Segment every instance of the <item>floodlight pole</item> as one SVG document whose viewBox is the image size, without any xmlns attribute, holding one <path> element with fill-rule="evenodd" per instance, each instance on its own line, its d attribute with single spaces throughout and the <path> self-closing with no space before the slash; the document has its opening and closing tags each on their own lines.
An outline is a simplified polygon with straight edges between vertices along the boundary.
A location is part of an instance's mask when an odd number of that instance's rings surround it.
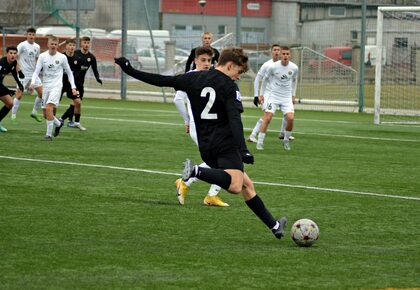
<svg viewBox="0 0 420 290">
<path fill-rule="evenodd" d="M 237 9 L 236 26 L 236 46 L 239 47 L 241 43 L 241 0 L 237 0 Z"/>
<path fill-rule="evenodd" d="M 361 27 L 361 31 L 360 52 L 360 61 L 359 66 L 360 64 L 359 75 L 359 112 L 363 112 L 364 108 L 364 87 L 365 69 L 365 65 L 364 61 L 365 57 L 366 33 L 366 0 L 363 0 L 362 4 Z"/>
<path fill-rule="evenodd" d="M 76 3 L 76 49 L 80 49 L 80 0 L 77 0 Z"/>
<path fill-rule="evenodd" d="M 31 12 L 31 27 L 35 27 L 35 0 L 32 0 L 31 9 L 32 7 Z"/>
<path fill-rule="evenodd" d="M 122 10 L 121 17 L 122 21 L 121 26 L 121 52 L 122 56 L 126 56 L 127 38 L 127 21 L 126 8 L 127 0 L 122 0 L 122 4 L 121 8 Z M 125 73 L 121 70 L 121 83 L 120 81 L 121 98 L 122 100 L 126 100 L 127 96 L 127 78 Z"/>
</svg>

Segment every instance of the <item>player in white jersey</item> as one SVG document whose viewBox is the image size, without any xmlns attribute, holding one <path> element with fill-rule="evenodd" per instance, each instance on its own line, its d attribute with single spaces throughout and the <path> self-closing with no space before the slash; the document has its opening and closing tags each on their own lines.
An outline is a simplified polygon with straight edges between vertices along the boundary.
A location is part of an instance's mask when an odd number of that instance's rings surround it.
<svg viewBox="0 0 420 290">
<path fill-rule="evenodd" d="M 33 90 L 29 90 L 28 87 L 31 81 L 33 73 L 35 69 L 37 59 L 40 54 L 40 47 L 35 41 L 35 35 L 36 31 L 35 28 L 29 27 L 26 32 L 27 40 L 19 43 L 17 47 L 18 51 L 18 61 L 20 68 L 24 75 L 23 79 L 20 74 L 20 80 L 27 92 L 31 94 Z M 33 87 L 36 91 L 38 95 L 36 96 L 32 112 L 30 116 L 39 122 L 42 122 L 42 118 L 38 115 L 38 111 L 41 106 L 42 98 L 42 84 L 40 78 L 38 77 L 35 82 Z M 13 105 L 11 117 L 12 122 L 16 122 L 16 115 L 24 92 L 21 89 L 17 88 L 16 92 L 16 96 L 13 102 Z"/>
<path fill-rule="evenodd" d="M 42 102 L 42 106 L 47 125 L 47 132 L 44 138 L 47 141 L 52 141 L 52 133 L 54 124 L 57 126 L 61 126 L 61 122 L 55 117 L 55 112 L 60 100 L 63 83 L 63 71 L 66 71 L 72 90 L 73 95 L 77 95 L 76 85 L 75 84 L 73 74 L 70 68 L 69 64 L 65 55 L 57 51 L 58 45 L 58 38 L 54 36 L 49 36 L 47 45 L 49 50 L 40 54 L 36 66 L 29 88 L 33 89 L 42 68 L 43 74 L 43 86 L 44 88 Z"/>
<path fill-rule="evenodd" d="M 291 136 L 291 132 L 293 128 L 294 114 L 294 107 L 296 92 L 298 70 L 298 66 L 289 60 L 291 56 L 290 48 L 283 46 L 281 49 L 280 61 L 274 63 L 267 69 L 263 78 L 262 90 L 265 94 L 262 99 L 266 106 L 263 121 L 258 135 L 257 146 L 257 150 L 263 150 L 264 148 L 263 144 L 268 126 L 277 109 L 280 109 L 286 118 L 286 126 L 284 134 L 283 144 L 285 150 L 291 150 L 289 142 Z"/>
<path fill-rule="evenodd" d="M 184 118 L 185 131 L 198 146 L 198 142 L 194 119 L 192 113 L 189 100 L 186 92 L 178 90 L 175 95 L 174 102 L 180 114 Z M 190 72 L 205 70 L 210 70 L 213 52 L 211 48 L 207 47 L 197 47 L 195 50 L 195 57 L 194 61 L 196 69 Z M 218 194 L 222 188 L 218 185 L 212 184 L 208 192 L 203 201 L 203 204 L 211 206 L 216 206 L 225 207 L 230 205 L 222 201 Z M 183 205 L 187 194 L 192 183 L 199 180 L 196 178 L 191 178 L 185 182 L 180 178 L 176 180 L 175 184 L 177 188 L 177 195 L 179 203 Z M 207 164 L 203 162 L 200 166 L 208 168 Z"/>
</svg>

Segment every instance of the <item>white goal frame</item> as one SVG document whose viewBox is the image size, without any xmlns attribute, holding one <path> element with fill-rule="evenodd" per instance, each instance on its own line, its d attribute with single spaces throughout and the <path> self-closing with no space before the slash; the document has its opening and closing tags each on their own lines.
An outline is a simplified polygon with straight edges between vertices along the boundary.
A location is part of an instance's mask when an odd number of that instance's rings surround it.
<svg viewBox="0 0 420 290">
<path fill-rule="evenodd" d="M 382 55 L 383 51 L 383 20 L 384 12 L 420 12 L 420 6 L 389 6 L 385 7 L 381 6 L 382 7 L 378 7 L 377 16 L 377 27 L 376 40 L 377 56 L 377 60 L 375 70 L 375 84 L 374 107 L 374 124 L 380 124 L 381 104 L 381 91 L 382 69 L 382 65 L 383 59 Z"/>
</svg>

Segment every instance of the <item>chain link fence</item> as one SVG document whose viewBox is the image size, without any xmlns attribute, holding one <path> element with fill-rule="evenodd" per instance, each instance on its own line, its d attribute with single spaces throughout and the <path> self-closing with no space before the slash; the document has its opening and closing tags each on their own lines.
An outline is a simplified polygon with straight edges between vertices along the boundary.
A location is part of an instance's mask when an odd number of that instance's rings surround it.
<svg viewBox="0 0 420 290">
<path fill-rule="evenodd" d="M 297 96 L 303 108 L 329 110 L 357 110 L 360 93 L 359 88 L 360 62 L 364 63 L 364 103 L 367 108 L 373 107 L 376 23 L 377 7 L 385 1 L 367 1 L 365 55 L 360 57 L 362 11 L 360 1 L 278 1 L 264 0 L 251 2 L 242 0 L 241 17 L 237 17 L 237 0 L 194 1 L 190 0 L 125 0 L 128 37 L 126 55 L 135 67 L 148 71 L 172 74 L 183 72 L 190 49 L 201 44 L 200 36 L 203 31 L 213 32 L 213 46 L 219 49 L 239 43 L 248 53 L 251 70 L 241 80 L 239 84 L 243 96 L 252 97 L 254 75 L 264 62 L 270 59 L 270 46 L 274 43 L 291 46 L 293 50 L 292 59 L 299 66 L 301 72 Z M 42 50 L 46 50 L 45 34 L 59 35 L 63 52 L 65 39 L 76 36 L 76 29 L 80 29 L 80 34 L 92 37 L 92 52 L 97 56 L 99 73 L 104 80 L 103 86 L 98 85 L 90 72 L 86 77 L 87 97 L 118 97 L 120 93 L 120 70 L 113 64 L 113 58 L 122 54 L 121 47 L 122 9 L 121 1 L 99 0 L 18 0 L 12 1 L 1 0 L 1 24 L 3 28 L 3 47 L 23 41 L 26 28 L 32 25 L 38 28 L 38 41 Z M 150 96 L 154 100 L 162 100 L 162 90 L 127 78 L 128 98 L 134 98 L 139 95 Z M 404 1 L 404 5 L 416 5 L 418 1 Z M 148 29 L 152 30 L 154 47 Z M 238 24 L 240 28 L 240 36 L 236 35 Z"/>
</svg>

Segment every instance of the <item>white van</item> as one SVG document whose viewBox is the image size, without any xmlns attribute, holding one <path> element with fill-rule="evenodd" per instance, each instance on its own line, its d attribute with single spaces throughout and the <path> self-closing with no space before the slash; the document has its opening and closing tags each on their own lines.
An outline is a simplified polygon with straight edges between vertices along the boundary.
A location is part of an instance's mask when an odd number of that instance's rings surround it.
<svg viewBox="0 0 420 290">
<path fill-rule="evenodd" d="M 149 30 L 127 30 L 127 36 L 129 44 L 133 46 L 138 50 L 146 48 L 152 48 L 152 42 Z M 165 49 L 165 41 L 169 41 L 170 39 L 169 31 L 165 30 L 152 30 L 154 41 L 155 48 L 161 49 Z M 112 30 L 108 35 L 109 38 L 121 38 L 121 30 Z"/>
<path fill-rule="evenodd" d="M 72 28 L 67 26 L 50 26 L 46 27 L 40 27 L 36 29 L 36 35 L 41 36 L 51 35 L 58 36 L 62 36 L 69 37 L 74 36 L 76 35 L 76 31 Z"/>
<path fill-rule="evenodd" d="M 51 35 L 65 37 L 76 37 L 76 30 L 71 27 L 65 26 L 50 26 L 46 27 L 41 27 L 37 28 L 36 33 L 37 35 L 42 36 Z M 107 33 L 106 30 L 102 29 L 94 28 L 88 28 L 84 29 L 80 29 L 80 36 L 99 37 L 106 37 Z"/>
</svg>

